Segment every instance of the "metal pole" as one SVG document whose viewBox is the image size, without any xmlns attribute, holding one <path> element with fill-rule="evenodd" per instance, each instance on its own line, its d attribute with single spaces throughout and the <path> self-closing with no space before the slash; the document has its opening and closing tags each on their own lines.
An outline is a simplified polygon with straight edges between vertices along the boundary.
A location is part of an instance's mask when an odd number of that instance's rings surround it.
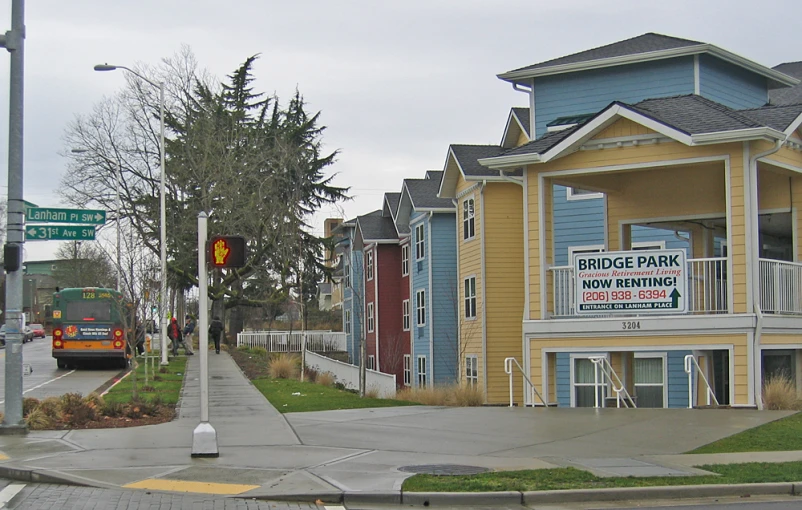
<svg viewBox="0 0 802 510">
<path fill-rule="evenodd" d="M 2 44 L 10 53 L 9 135 L 7 238 L 8 254 L 16 252 L 18 263 L 7 272 L 6 285 L 6 331 L 5 376 L 5 412 L 3 422 L 0 426 L 0 433 L 27 433 L 27 427 L 23 419 L 22 402 L 22 289 L 22 248 L 24 241 L 23 206 L 23 158 L 24 58 L 24 40 L 25 36 L 24 15 L 24 0 L 12 0 L 11 29 L 2 38 Z"/>
<path fill-rule="evenodd" d="M 116 177 L 116 190 L 117 208 L 116 243 L 116 252 L 117 286 L 116 291 L 121 292 L 122 287 L 121 278 L 122 274 L 121 261 L 121 212 L 122 208 L 121 191 L 121 178 L 122 168 L 121 164 L 118 164 L 118 171 Z"/>
<path fill-rule="evenodd" d="M 208 275 L 206 265 L 206 250 L 208 214 L 201 212 L 198 217 L 198 271 L 199 293 L 199 323 L 198 328 L 200 359 L 200 422 L 193 431 L 193 437 L 191 457 L 219 457 L 216 429 L 209 423 L 208 402 L 209 398 L 208 371 L 208 330 L 209 326 L 208 313 Z"/>
<path fill-rule="evenodd" d="M 166 173 L 165 162 L 165 148 L 164 135 L 165 129 L 164 108 L 165 104 L 164 93 L 164 82 L 159 82 L 160 104 L 160 209 L 160 239 L 161 287 L 160 298 L 161 324 L 160 332 L 161 338 L 161 365 L 168 365 L 167 346 L 167 327 L 168 321 L 166 301 L 167 290 L 166 243 L 166 194 L 165 177 Z"/>
</svg>

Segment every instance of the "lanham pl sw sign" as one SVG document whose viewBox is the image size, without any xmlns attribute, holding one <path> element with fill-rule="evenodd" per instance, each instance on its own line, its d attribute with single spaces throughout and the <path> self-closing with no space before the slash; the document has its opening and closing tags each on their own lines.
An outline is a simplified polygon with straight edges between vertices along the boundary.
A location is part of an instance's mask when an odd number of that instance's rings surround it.
<svg viewBox="0 0 802 510">
<path fill-rule="evenodd" d="M 656 250 L 654 251 L 640 251 L 576 254 L 574 260 L 574 270 L 576 286 L 576 314 L 600 314 L 681 313 L 687 311 L 686 267 L 685 250 Z"/>
</svg>

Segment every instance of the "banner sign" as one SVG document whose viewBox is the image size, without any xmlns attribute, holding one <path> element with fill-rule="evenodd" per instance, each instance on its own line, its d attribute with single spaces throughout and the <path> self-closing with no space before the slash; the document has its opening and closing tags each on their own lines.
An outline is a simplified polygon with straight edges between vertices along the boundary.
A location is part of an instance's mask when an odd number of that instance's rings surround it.
<svg viewBox="0 0 802 510">
<path fill-rule="evenodd" d="M 112 327 L 109 325 L 82 325 L 70 325 L 65 328 L 64 333 L 64 338 L 69 340 L 70 339 L 112 339 Z"/>
<path fill-rule="evenodd" d="M 575 254 L 574 271 L 576 287 L 576 314 L 599 314 L 682 313 L 687 311 L 687 269 L 684 250 L 652 250 L 640 251 Z"/>
</svg>

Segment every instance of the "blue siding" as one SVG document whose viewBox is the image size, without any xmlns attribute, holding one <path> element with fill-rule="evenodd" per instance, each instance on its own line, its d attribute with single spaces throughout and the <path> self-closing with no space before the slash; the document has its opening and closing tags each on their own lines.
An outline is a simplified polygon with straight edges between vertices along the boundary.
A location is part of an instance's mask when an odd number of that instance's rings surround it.
<svg viewBox="0 0 802 510">
<path fill-rule="evenodd" d="M 428 234 L 428 219 L 424 218 L 418 223 L 410 224 L 410 279 L 412 283 L 410 295 L 411 323 L 411 337 L 413 348 L 412 356 L 413 360 L 413 384 L 417 385 L 418 372 L 417 357 L 421 355 L 427 357 L 427 383 L 432 384 L 429 329 L 431 297 L 428 272 L 429 257 L 425 256 L 422 260 L 417 260 L 416 255 L 416 229 L 418 224 L 424 224 L 424 241 L 426 245 L 426 252 L 428 252 L 428 243 L 430 242 Z M 426 310 L 425 318 L 426 322 L 423 327 L 417 327 L 416 295 L 419 290 L 425 290 Z M 410 216 L 410 223 L 425 215 L 421 213 L 413 212 Z"/>
<path fill-rule="evenodd" d="M 616 100 L 628 103 L 633 103 L 649 98 L 690 94 L 694 93 L 693 64 L 693 57 L 684 57 L 559 75 L 542 77 L 535 80 L 535 98 L 536 136 L 540 138 L 546 131 L 546 125 L 561 116 L 595 113 Z"/>
<path fill-rule="evenodd" d="M 684 360 L 685 356 L 693 353 L 690 351 L 668 351 L 667 356 L 667 373 L 668 395 L 668 407 L 677 408 L 688 408 L 688 377 L 684 370 Z"/>
<path fill-rule="evenodd" d="M 754 108 L 768 104 L 768 91 L 766 78 L 734 65 L 708 55 L 700 55 L 699 59 L 700 95 L 711 100 L 735 109 Z"/>
<path fill-rule="evenodd" d="M 364 314 L 363 269 L 363 253 L 359 251 L 350 251 L 351 279 L 352 287 L 344 289 L 344 300 L 343 311 L 347 309 L 351 311 L 351 333 L 347 335 L 346 341 L 349 357 L 352 363 L 359 364 L 359 358 L 360 348 L 359 344 L 362 332 L 362 318 Z"/>
<path fill-rule="evenodd" d="M 570 354 L 561 352 L 556 354 L 556 393 L 558 405 L 560 407 L 570 407 L 570 393 L 571 389 L 570 372 Z"/>
<path fill-rule="evenodd" d="M 435 384 L 452 384 L 457 382 L 459 375 L 457 325 L 457 311 L 462 310 L 460 296 L 457 292 L 456 276 L 457 272 L 456 255 L 456 220 L 455 213 L 438 213 L 431 216 L 431 246 L 432 260 L 431 305 L 433 325 L 433 347 L 434 357 L 432 361 Z"/>
</svg>

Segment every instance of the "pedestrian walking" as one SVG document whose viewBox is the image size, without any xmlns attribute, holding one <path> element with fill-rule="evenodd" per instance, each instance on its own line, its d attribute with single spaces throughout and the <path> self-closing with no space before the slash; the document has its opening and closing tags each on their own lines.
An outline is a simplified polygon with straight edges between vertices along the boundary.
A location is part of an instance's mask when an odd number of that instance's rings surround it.
<svg viewBox="0 0 802 510">
<path fill-rule="evenodd" d="M 168 326 L 167 334 L 170 339 L 172 343 L 171 347 L 173 356 L 178 356 L 178 351 L 179 345 L 182 340 L 182 330 L 179 326 L 175 317 L 173 317 L 170 322 Z"/>
<path fill-rule="evenodd" d="M 137 353 L 139 356 L 143 356 L 145 351 L 144 347 L 145 339 L 145 329 L 143 324 L 139 321 L 137 321 L 135 331 L 135 344 Z"/>
<path fill-rule="evenodd" d="M 195 324 L 190 315 L 186 315 L 185 319 L 185 323 L 183 331 L 183 338 L 182 342 L 187 353 L 187 355 L 191 355 L 195 353 L 192 348 L 193 340 L 193 333 L 195 328 Z"/>
<path fill-rule="evenodd" d="M 224 329 L 224 325 L 217 315 L 215 316 L 209 326 L 209 333 L 211 336 L 214 343 L 216 353 L 219 354 L 220 352 L 220 343 L 221 335 Z"/>
</svg>

